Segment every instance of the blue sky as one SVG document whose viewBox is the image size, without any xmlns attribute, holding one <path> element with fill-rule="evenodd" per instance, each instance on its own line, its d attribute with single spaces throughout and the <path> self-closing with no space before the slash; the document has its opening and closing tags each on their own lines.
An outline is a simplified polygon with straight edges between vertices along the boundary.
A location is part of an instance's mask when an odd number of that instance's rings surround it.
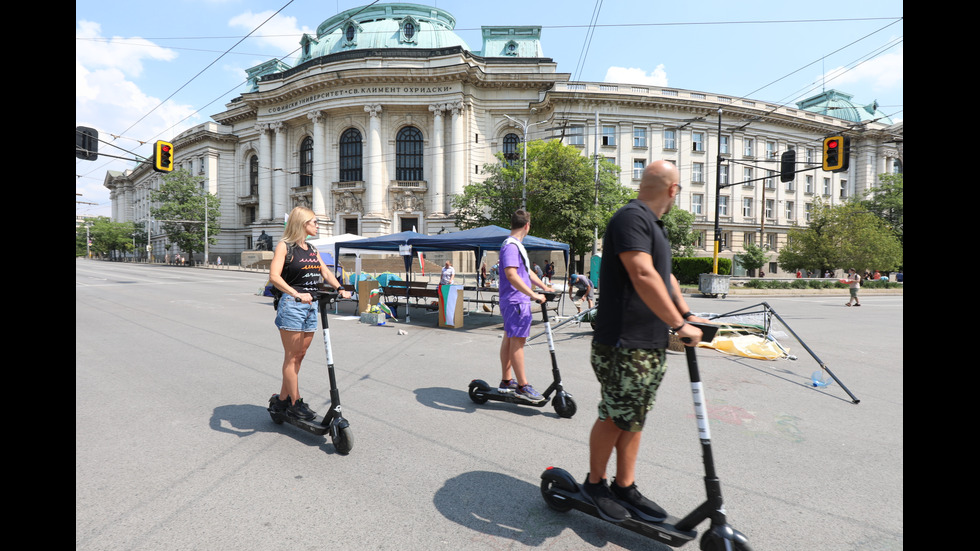
<svg viewBox="0 0 980 551">
<path fill-rule="evenodd" d="M 903 3 L 899 1 L 860 0 L 835 4 L 841 8 L 820 12 L 820 4 L 764 0 L 677 2 L 606 0 L 496 0 L 488 3 L 469 0 L 440 0 L 420 3 L 443 8 L 457 19 L 456 33 L 474 50 L 481 49 L 481 25 L 540 25 L 544 55 L 557 61 L 559 72 L 570 73 L 573 80 L 648 84 L 728 94 L 788 105 L 830 87 L 852 94 L 854 102 L 867 104 L 877 100 L 882 111 L 897 121 L 903 119 Z M 133 154 L 148 156 L 153 140 L 168 139 L 224 110 L 225 104 L 244 90 L 245 69 L 278 56 L 291 64 L 303 32 L 314 34 L 317 25 L 341 11 L 369 4 L 371 0 L 172 0 L 168 2 L 131 2 L 76 0 L 76 125 L 96 127 L 104 141 L 99 152 L 131 158 Z M 97 162 L 76 160 L 77 214 L 110 215 L 109 192 L 102 186 L 106 171 L 133 167 L 133 162 L 102 157 Z"/>
</svg>

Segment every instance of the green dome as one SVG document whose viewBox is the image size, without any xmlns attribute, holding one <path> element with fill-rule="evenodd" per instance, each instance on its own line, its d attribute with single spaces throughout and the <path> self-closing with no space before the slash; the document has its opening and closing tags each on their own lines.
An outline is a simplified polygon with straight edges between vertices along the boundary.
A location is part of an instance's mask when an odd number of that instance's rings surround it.
<svg viewBox="0 0 980 551">
<path fill-rule="evenodd" d="M 808 111 L 822 114 L 857 123 L 875 120 L 880 123 L 888 125 L 892 124 L 891 119 L 879 110 L 877 100 L 871 104 L 862 106 L 851 101 L 853 96 L 836 90 L 830 90 L 796 103 L 799 108 Z"/>
<path fill-rule="evenodd" d="M 378 4 L 350 9 L 336 15 L 320 24 L 315 37 L 304 35 L 301 41 L 302 51 L 300 63 L 322 56 L 358 49 L 401 48 L 443 48 L 459 46 L 468 51 L 468 46 L 454 31 L 456 20 L 451 14 L 438 8 L 423 5 L 394 3 L 390 4 Z"/>
</svg>

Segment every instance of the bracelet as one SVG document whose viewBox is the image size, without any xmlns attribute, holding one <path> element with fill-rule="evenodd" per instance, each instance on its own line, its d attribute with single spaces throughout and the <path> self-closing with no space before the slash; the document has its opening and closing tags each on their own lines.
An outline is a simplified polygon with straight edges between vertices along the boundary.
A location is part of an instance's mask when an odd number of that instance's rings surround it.
<svg viewBox="0 0 980 551">
<path fill-rule="evenodd" d="M 694 316 L 694 315 L 690 310 L 682 315 L 683 319 L 686 320 L 690 317 Z"/>
<path fill-rule="evenodd" d="M 688 323 L 685 321 L 679 326 L 675 328 L 671 328 L 671 331 L 675 333 L 676 333 L 681 329 Z"/>
</svg>

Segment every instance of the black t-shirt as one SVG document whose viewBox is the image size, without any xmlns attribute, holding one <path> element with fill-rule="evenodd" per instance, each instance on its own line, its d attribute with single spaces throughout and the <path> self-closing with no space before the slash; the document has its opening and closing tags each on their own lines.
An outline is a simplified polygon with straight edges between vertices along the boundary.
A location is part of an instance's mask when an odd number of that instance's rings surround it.
<svg viewBox="0 0 980 551">
<path fill-rule="evenodd" d="M 645 304 L 635 290 L 629 276 L 619 256 L 622 252 L 637 251 L 650 253 L 655 268 L 670 290 L 671 250 L 663 222 L 642 201 L 633 200 L 616 212 L 609 222 L 604 236 L 599 288 L 600 294 L 594 341 L 605 345 L 645 349 L 666 348 L 668 341 L 668 327 Z"/>
</svg>

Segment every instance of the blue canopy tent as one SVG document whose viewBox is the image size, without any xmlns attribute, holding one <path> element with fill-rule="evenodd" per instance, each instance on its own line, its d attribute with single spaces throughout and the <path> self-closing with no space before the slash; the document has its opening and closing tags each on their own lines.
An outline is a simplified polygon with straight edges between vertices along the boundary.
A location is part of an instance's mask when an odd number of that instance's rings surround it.
<svg viewBox="0 0 980 551">
<path fill-rule="evenodd" d="M 341 242 L 335 244 L 336 255 L 370 253 L 398 253 L 401 247 L 407 245 L 411 246 L 411 254 L 404 256 L 407 275 L 411 273 L 412 258 L 416 252 L 443 251 L 473 251 L 478 262 L 486 251 L 498 251 L 504 240 L 510 235 L 510 231 L 499 226 L 491 225 L 457 232 L 435 235 L 424 235 L 409 231 L 371 238 Z M 562 251 L 566 269 L 570 259 L 570 248 L 567 244 L 528 235 L 521 241 L 527 251 Z"/>
<path fill-rule="evenodd" d="M 413 254 L 419 251 L 451 251 L 470 250 L 474 252 L 479 260 L 486 251 L 497 251 L 505 239 L 510 235 L 510 231 L 498 226 L 491 225 L 457 232 L 438 235 L 424 235 L 409 231 L 371 238 L 339 242 L 334 245 L 336 255 L 348 253 L 397 253 L 402 246 L 409 245 Z M 570 258 L 570 248 L 567 244 L 528 235 L 522 242 L 527 251 L 562 251 L 566 267 Z M 406 259 L 406 271 L 411 269 L 411 254 Z"/>
</svg>

